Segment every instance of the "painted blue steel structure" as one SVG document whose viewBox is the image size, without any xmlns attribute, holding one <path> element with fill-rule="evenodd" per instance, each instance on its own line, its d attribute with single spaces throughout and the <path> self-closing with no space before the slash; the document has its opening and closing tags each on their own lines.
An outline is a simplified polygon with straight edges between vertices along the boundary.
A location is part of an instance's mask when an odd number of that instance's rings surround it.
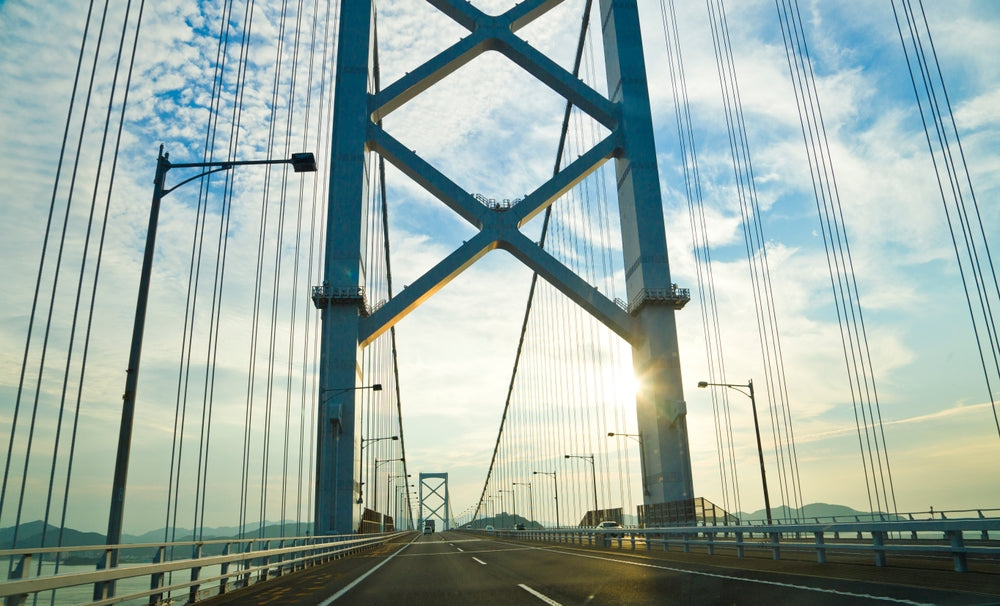
<svg viewBox="0 0 1000 606">
<path fill-rule="evenodd" d="M 560 4 L 563 0 L 525 0 L 498 16 L 488 16 L 464 0 L 427 0 L 470 32 L 464 38 L 375 94 L 369 91 L 373 65 L 372 0 L 343 0 L 341 10 L 324 285 L 314 288 L 314 300 L 323 313 L 321 386 L 329 389 L 362 384 L 359 360 L 362 349 L 486 253 L 499 247 L 509 252 L 632 345 L 634 369 L 642 387 L 636 397 L 647 504 L 691 498 L 693 491 L 674 314 L 688 299 L 687 293 L 671 283 L 637 5 L 635 0 L 601 0 L 600 6 L 610 97 L 603 96 L 518 37 L 517 31 Z M 486 51 L 498 51 L 601 124 L 611 133 L 514 206 L 504 209 L 487 207 L 380 127 L 381 119 Z M 364 269 L 361 261 L 367 151 L 377 152 L 480 231 L 379 309 L 370 313 L 363 293 Z M 616 165 L 627 288 L 630 304 L 624 310 L 522 233 L 520 227 L 613 157 Z M 320 403 L 315 528 L 317 534 L 354 532 L 361 517 L 356 407 L 352 398 Z"/>
</svg>

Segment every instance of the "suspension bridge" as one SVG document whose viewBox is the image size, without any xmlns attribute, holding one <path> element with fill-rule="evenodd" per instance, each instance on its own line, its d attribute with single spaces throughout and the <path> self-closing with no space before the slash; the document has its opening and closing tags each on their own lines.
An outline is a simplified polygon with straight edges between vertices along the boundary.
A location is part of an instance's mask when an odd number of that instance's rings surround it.
<svg viewBox="0 0 1000 606">
<path fill-rule="evenodd" d="M 131 0 L 36 6 L 0 2 L 4 210 L 0 432 L 5 448 L 0 513 L 0 554 L 9 564 L 0 589 L 7 602 L 94 603 L 256 600 L 260 603 L 363 601 L 653 602 L 683 594 L 687 602 L 868 599 L 975 602 L 974 595 L 1000 595 L 999 486 L 1000 294 L 990 243 L 1000 231 L 996 98 L 1000 13 L 988 2 L 943 8 L 892 0 L 867 8 L 775 2 L 685 4 L 602 0 L 427 0 L 180 3 L 168 8 Z M 889 569 L 910 562 L 876 584 L 852 568 Z M 746 574 L 720 574 L 722 558 Z"/>
</svg>

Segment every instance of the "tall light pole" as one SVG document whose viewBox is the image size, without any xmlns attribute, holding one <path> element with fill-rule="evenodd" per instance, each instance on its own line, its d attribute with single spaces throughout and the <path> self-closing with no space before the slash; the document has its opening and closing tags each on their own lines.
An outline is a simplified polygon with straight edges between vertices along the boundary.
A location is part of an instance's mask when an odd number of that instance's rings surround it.
<svg viewBox="0 0 1000 606">
<path fill-rule="evenodd" d="M 766 478 L 766 474 L 761 440 L 758 417 L 754 394 L 752 379 L 748 379 L 748 384 L 744 385 L 740 384 L 724 384 L 710 383 L 703 381 L 698 383 L 698 388 L 705 388 L 709 386 L 719 386 L 733 389 L 750 398 L 753 414 L 761 476 L 763 493 L 768 524 L 769 526 L 773 524 Z M 742 388 L 749 389 L 745 393 Z"/>
<path fill-rule="evenodd" d="M 639 445 L 640 461 L 642 486 L 644 495 L 648 496 L 651 494 L 647 487 L 644 446 L 642 436 L 641 434 L 634 434 L 609 432 L 607 437 L 624 437 L 631 438 L 637 441 Z"/>
<path fill-rule="evenodd" d="M 514 489 L 501 489 L 497 492 L 504 493 L 510 493 L 512 496 L 512 503 L 513 513 L 514 527 L 516 527 L 516 495 Z"/>
<path fill-rule="evenodd" d="M 154 179 L 154 187 L 151 205 L 137 299 L 121 414 L 120 426 L 106 540 L 107 545 L 121 544 L 121 538 L 126 485 L 142 346 L 159 212 L 162 199 L 180 186 L 210 174 L 231 169 L 237 166 L 291 164 L 295 172 L 317 172 L 315 156 L 311 152 L 293 154 L 289 159 L 206 162 L 196 163 L 171 163 L 161 144 L 159 151 Z M 181 181 L 172 187 L 166 187 L 166 174 L 172 169 L 184 169 L 188 168 L 208 169 Z M 94 599 L 99 600 L 114 596 L 114 580 L 95 584 Z M 117 566 L 118 550 L 111 550 L 108 558 L 97 565 L 102 568 L 112 568 Z"/>
<path fill-rule="evenodd" d="M 376 459 L 374 463 L 374 494 L 372 503 L 374 507 L 378 508 L 378 477 L 377 477 L 379 465 L 396 461 L 403 461 L 403 458 L 395 458 L 391 459 L 380 460 Z M 384 531 L 384 513 L 378 511 L 380 519 L 380 531 Z"/>
<path fill-rule="evenodd" d="M 537 474 L 551 476 L 554 482 L 554 498 L 555 502 L 556 524 L 557 528 L 561 527 L 559 516 L 558 490 L 557 473 L 556 471 L 549 472 L 532 471 L 533 475 L 539 475 Z"/>
<path fill-rule="evenodd" d="M 587 461 L 591 464 L 592 468 L 593 491 L 595 524 L 597 523 L 596 519 L 598 508 L 598 503 L 596 481 L 596 466 L 595 459 L 593 454 L 587 455 L 571 455 L 567 454 L 563 457 L 567 459 L 574 458 L 578 458 Z"/>
<path fill-rule="evenodd" d="M 369 389 L 373 391 L 382 391 L 383 387 L 379 382 L 371 385 L 341 388 L 325 388 L 320 390 L 320 403 L 325 402 L 334 396 L 351 391 L 353 391 Z"/>
<path fill-rule="evenodd" d="M 361 444 L 359 448 L 359 456 L 361 459 L 362 470 L 361 468 L 361 484 L 364 485 L 365 481 L 365 472 L 367 467 L 364 461 L 364 449 L 369 445 L 373 443 L 385 440 L 390 440 L 395 441 L 399 439 L 397 435 L 374 438 L 361 438 Z M 363 500 L 361 496 L 362 492 L 356 501 L 359 505 L 363 503 Z M 380 384 L 373 386 L 378 388 L 373 391 L 379 391 L 383 388 Z M 377 502 L 375 504 L 377 507 Z"/>
<path fill-rule="evenodd" d="M 534 523 L 533 500 L 533 491 L 531 482 L 513 482 L 514 486 L 520 485 L 528 487 L 529 495 L 529 511 L 530 521 Z"/>
<path fill-rule="evenodd" d="M 391 489 L 394 479 L 399 478 L 409 478 L 413 474 L 397 474 L 395 475 L 388 476 L 388 483 Z M 389 511 L 390 509 L 390 496 L 387 490 L 386 499 L 387 501 L 386 506 L 386 510 Z M 395 508 L 393 508 L 394 518 L 396 514 Z M 399 489 L 399 486 L 394 487 Z M 395 524 L 395 518 L 394 521 Z"/>
</svg>

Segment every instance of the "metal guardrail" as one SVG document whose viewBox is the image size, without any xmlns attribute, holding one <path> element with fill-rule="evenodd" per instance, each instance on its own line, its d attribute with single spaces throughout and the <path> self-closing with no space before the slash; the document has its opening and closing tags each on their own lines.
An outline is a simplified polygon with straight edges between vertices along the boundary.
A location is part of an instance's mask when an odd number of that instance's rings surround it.
<svg viewBox="0 0 1000 606">
<path fill-rule="evenodd" d="M 17 562 L 9 579 L 0 583 L 0 598 L 4 598 L 7 606 L 24 604 L 28 596 L 42 592 L 141 577 L 150 577 L 150 589 L 91 602 L 91 606 L 116 604 L 149 597 L 149 604 L 161 604 L 165 593 L 186 593 L 190 603 L 205 595 L 204 586 L 210 585 L 216 595 L 378 546 L 406 533 L 394 532 L 374 535 L 312 536 L 263 539 L 229 539 L 141 544 L 101 545 L 0 550 L 0 559 L 11 559 Z M 155 550 L 152 562 L 91 571 L 29 577 L 34 556 L 53 557 L 75 553 L 101 553 L 104 561 L 113 549 L 123 553 L 139 550 Z M 189 580 L 164 586 L 165 574 L 190 570 Z M 195 557 L 164 561 L 167 550 L 189 548 Z M 204 547 L 222 544 L 222 555 L 203 556 Z M 201 570 L 213 566 L 220 566 L 220 574 L 202 578 Z"/>
<path fill-rule="evenodd" d="M 773 560 L 780 560 L 782 550 L 815 551 L 817 563 L 826 563 L 828 550 L 874 554 L 875 566 L 886 567 L 888 554 L 897 553 L 946 555 L 952 558 L 955 572 L 968 572 L 968 555 L 987 556 L 1000 556 L 1000 518 L 983 518 L 911 520 L 881 522 L 838 522 L 786 524 L 767 526 L 752 525 L 702 526 L 686 526 L 662 528 L 577 529 L 507 530 L 485 531 L 496 536 L 561 543 L 610 546 L 614 539 L 620 548 L 627 541 L 633 551 L 640 542 L 648 551 L 656 544 L 667 550 L 672 546 L 681 546 L 686 553 L 693 547 L 703 547 L 708 555 L 714 555 L 717 548 L 733 549 L 739 558 L 745 557 L 747 549 L 771 550 Z M 933 541 L 916 538 L 930 533 L 939 534 L 943 541 Z M 966 533 L 978 534 L 978 544 L 967 544 Z M 841 535 L 851 537 L 850 542 L 841 539 Z M 754 541 L 755 535 L 764 540 Z"/>
</svg>

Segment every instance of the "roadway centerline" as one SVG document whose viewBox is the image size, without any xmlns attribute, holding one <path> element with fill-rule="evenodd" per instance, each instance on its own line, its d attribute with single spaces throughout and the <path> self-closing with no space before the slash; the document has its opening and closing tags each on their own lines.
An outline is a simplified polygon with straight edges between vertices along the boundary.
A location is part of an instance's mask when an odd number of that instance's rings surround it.
<svg viewBox="0 0 1000 606">
<path fill-rule="evenodd" d="M 458 550 L 465 554 L 482 553 L 498 553 L 514 551 L 526 551 L 536 549 L 532 547 L 520 547 L 522 548 L 500 549 L 491 549 L 466 551 Z M 409 558 L 414 557 L 454 556 L 459 554 L 452 552 L 442 552 L 440 553 L 411 553 L 403 554 L 399 557 Z"/>
<path fill-rule="evenodd" d="M 560 603 L 539 592 L 524 584 L 519 584 L 518 586 L 536 597 L 550 606 L 562 606 Z"/>
</svg>

